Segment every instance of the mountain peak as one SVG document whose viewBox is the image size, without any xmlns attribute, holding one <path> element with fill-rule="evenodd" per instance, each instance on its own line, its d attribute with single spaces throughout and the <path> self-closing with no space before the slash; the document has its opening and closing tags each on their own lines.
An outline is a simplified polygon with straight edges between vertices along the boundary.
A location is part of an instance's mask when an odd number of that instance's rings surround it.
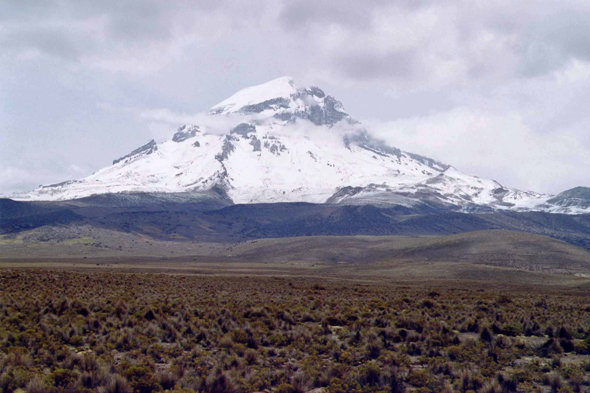
<svg viewBox="0 0 590 393">
<path fill-rule="evenodd" d="M 549 196 L 507 188 L 492 180 L 464 174 L 453 167 L 430 158 L 400 150 L 375 137 L 345 112 L 340 102 L 315 86 L 300 86 L 290 77 L 286 76 L 241 90 L 211 109 L 210 116 L 222 116 L 223 131 L 204 125 L 183 126 L 167 142 L 157 143 L 153 140 L 86 178 L 42 187 L 22 195 L 19 199 L 40 200 L 62 200 L 79 198 L 95 194 L 126 192 L 171 193 L 197 193 L 220 192 L 235 203 L 307 202 L 313 203 L 374 204 L 389 204 L 402 206 L 463 211 L 524 210 L 575 213 L 590 213 L 590 190 L 582 188 L 571 190 L 554 201 Z M 293 123 L 299 124 L 297 128 L 289 127 Z"/>
<path fill-rule="evenodd" d="M 298 86 L 290 76 L 284 76 L 259 85 L 249 87 L 239 91 L 227 99 L 216 105 L 210 110 L 209 115 L 222 115 L 243 114 L 256 116 L 259 120 L 270 119 L 286 122 L 294 122 L 298 119 L 308 120 L 316 125 L 332 125 L 344 119 L 351 120 L 349 115 L 345 112 L 340 102 L 333 97 L 325 94 L 321 89 L 315 86 L 304 87 Z"/>
<path fill-rule="evenodd" d="M 211 108 L 210 112 L 214 114 L 221 113 L 226 113 L 239 112 L 242 108 L 278 99 L 288 99 L 298 92 L 299 88 L 294 81 L 292 77 L 288 76 L 284 76 L 259 85 L 251 86 L 243 89 Z"/>
<path fill-rule="evenodd" d="M 573 203 L 578 203 L 582 202 L 586 205 L 590 206 L 590 187 L 583 187 L 579 186 L 562 192 L 550 199 L 548 202 L 553 203 L 558 203 L 562 204 L 567 202 L 569 204 Z"/>
</svg>

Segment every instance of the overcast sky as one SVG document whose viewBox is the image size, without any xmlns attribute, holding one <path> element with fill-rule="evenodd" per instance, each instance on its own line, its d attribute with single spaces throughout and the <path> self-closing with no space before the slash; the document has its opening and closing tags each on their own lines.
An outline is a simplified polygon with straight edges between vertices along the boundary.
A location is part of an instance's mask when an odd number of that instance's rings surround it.
<svg viewBox="0 0 590 393">
<path fill-rule="evenodd" d="M 184 118 L 207 110 L 239 89 L 285 75 L 292 75 L 299 84 L 312 83 L 342 101 L 347 112 L 367 125 L 394 146 L 442 160 L 467 173 L 492 178 L 507 186 L 553 193 L 579 185 L 590 185 L 590 1 L 403 0 L 213 1 L 108 0 L 37 1 L 5 0 L 0 1 L 0 193 L 32 189 L 36 186 L 86 176 L 151 139 L 161 140 L 171 136 Z"/>
</svg>

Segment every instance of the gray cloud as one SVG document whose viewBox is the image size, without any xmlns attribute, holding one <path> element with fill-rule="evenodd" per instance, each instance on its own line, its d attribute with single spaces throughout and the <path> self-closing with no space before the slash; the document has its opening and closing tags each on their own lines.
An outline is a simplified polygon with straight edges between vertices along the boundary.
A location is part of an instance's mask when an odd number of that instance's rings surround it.
<svg viewBox="0 0 590 393">
<path fill-rule="evenodd" d="M 292 29 L 302 29 L 308 27 L 313 24 L 329 24 L 333 23 L 342 24 L 351 27 L 365 27 L 370 23 L 372 6 L 372 2 L 368 1 L 365 7 L 360 8 L 348 1 L 319 1 L 315 2 L 301 1 L 294 1 L 286 4 L 283 8 L 280 14 L 280 22 L 286 27 Z"/>
<path fill-rule="evenodd" d="M 211 40 L 233 23 L 232 16 L 218 11 L 226 1 L 203 0 L 198 2 L 184 1 L 162 2 L 153 0 L 141 1 L 134 0 L 121 2 L 113 1 L 98 2 L 82 0 L 78 1 L 67 1 L 27 2 L 9 1 L 0 6 L 1 19 L 0 40 L 4 47 L 11 50 L 10 55 L 33 56 L 37 54 L 58 58 L 67 62 L 83 60 L 89 65 L 99 66 L 112 71 L 119 71 L 116 63 L 142 58 L 156 64 L 151 64 L 149 68 L 154 71 L 160 70 L 166 61 L 158 62 L 154 59 L 156 54 L 164 57 L 179 51 L 196 42 Z M 240 8 L 242 18 L 249 18 L 251 13 L 243 11 L 247 2 L 243 2 L 241 6 L 232 6 L 237 12 Z M 132 67 L 120 69 L 131 71 Z"/>
<path fill-rule="evenodd" d="M 394 2 L 387 0 L 365 0 L 361 6 L 357 1 L 351 0 L 343 0 L 339 1 L 331 0 L 319 0 L 315 1 L 295 0 L 286 2 L 280 13 L 280 20 L 287 28 L 300 29 L 316 24 L 337 24 L 349 27 L 366 28 L 371 24 L 373 14 L 382 7 L 393 4 L 405 10 L 415 10 L 433 2 L 430 0 L 399 0 Z"/>
<path fill-rule="evenodd" d="M 77 42 L 76 38 L 62 30 L 54 27 L 34 27 L 23 29 L 15 29 L 8 34 L 4 34 L 0 42 L 5 50 L 28 51 L 28 50 L 37 51 L 48 56 L 62 59 L 68 61 L 76 61 L 80 58 L 82 51 L 89 51 L 95 44 L 91 42 Z"/>
<path fill-rule="evenodd" d="M 421 65 L 418 61 L 416 52 L 410 51 L 398 51 L 385 54 L 361 53 L 355 53 L 345 54 L 333 60 L 334 68 L 341 70 L 345 76 L 358 80 L 367 80 L 383 78 L 410 78 L 420 71 Z"/>
<path fill-rule="evenodd" d="M 524 30 L 522 44 L 522 72 L 524 76 L 529 77 L 539 76 L 560 68 L 570 60 L 577 59 L 586 61 L 590 60 L 590 27 L 588 23 L 590 16 L 590 9 L 578 9 L 572 10 L 555 10 L 554 14 L 545 16 L 536 23 L 529 26 Z"/>
</svg>

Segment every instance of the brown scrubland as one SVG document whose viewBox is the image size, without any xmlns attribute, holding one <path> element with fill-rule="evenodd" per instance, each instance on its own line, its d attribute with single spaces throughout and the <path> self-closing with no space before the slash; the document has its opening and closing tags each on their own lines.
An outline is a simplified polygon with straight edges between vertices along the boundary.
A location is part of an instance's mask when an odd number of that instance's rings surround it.
<svg viewBox="0 0 590 393">
<path fill-rule="evenodd" d="M 0 390 L 4 392 L 259 392 L 475 392 L 576 392 L 589 390 L 590 354 L 590 299 L 583 287 L 533 286 L 503 286 L 461 282 L 405 282 L 299 277 L 133 273 L 95 270 L 79 271 L 13 268 L 0 270 Z"/>
</svg>

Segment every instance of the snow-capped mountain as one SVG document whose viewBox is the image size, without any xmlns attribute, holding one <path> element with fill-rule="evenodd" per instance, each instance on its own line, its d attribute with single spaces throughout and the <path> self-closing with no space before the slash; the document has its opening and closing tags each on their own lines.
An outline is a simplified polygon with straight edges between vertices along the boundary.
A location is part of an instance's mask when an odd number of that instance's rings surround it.
<svg viewBox="0 0 590 393">
<path fill-rule="evenodd" d="M 497 182 L 465 174 L 448 164 L 392 147 L 373 137 L 369 131 L 345 112 L 341 103 L 315 86 L 300 87 L 288 76 L 244 89 L 211 108 L 209 125 L 184 125 L 167 142 L 157 143 L 153 140 L 115 161 L 111 165 L 83 179 L 45 186 L 12 198 L 23 200 L 62 200 L 79 198 L 96 194 L 131 192 L 217 192 L 238 203 L 311 202 L 316 203 L 401 205 L 410 207 L 425 206 L 463 211 L 480 211 L 504 209 L 578 213 L 590 211 L 590 203 L 575 203 L 552 196 L 506 188 Z"/>
</svg>

